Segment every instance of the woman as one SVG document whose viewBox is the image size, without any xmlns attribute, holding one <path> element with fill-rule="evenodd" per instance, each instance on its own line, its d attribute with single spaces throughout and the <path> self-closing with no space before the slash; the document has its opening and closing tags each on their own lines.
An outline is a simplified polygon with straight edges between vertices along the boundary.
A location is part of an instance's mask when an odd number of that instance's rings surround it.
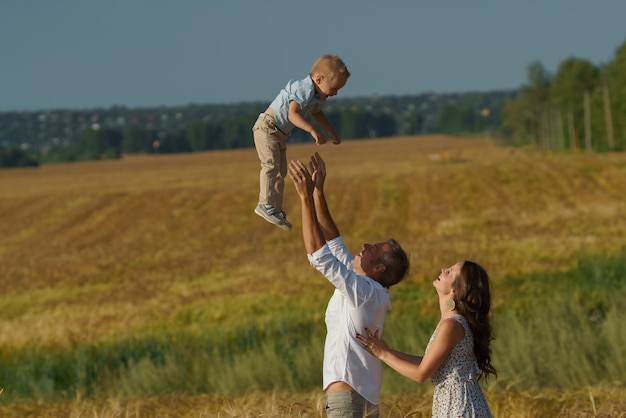
<svg viewBox="0 0 626 418">
<path fill-rule="evenodd" d="M 442 270 L 440 275 L 433 283 L 438 295 L 441 315 L 441 319 L 430 339 L 423 357 L 410 355 L 391 349 L 378 335 L 378 331 L 371 333 L 367 328 L 364 335 L 357 334 L 357 337 L 368 351 L 404 376 L 421 383 L 430 378 L 435 387 L 433 399 L 432 417 L 492 417 L 478 381 L 490 374 L 497 375 L 491 363 L 491 351 L 490 344 L 493 339 L 492 329 L 489 320 L 489 313 L 491 304 L 489 279 L 485 270 L 474 262 L 464 261 Z"/>
</svg>

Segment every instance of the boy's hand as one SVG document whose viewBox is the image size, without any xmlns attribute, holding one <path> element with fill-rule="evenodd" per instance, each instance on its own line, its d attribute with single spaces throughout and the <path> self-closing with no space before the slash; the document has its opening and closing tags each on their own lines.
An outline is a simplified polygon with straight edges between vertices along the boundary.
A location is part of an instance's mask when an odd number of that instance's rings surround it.
<svg viewBox="0 0 626 418">
<path fill-rule="evenodd" d="M 321 145 L 326 143 L 327 141 L 326 137 L 316 129 L 314 128 L 310 133 L 313 138 L 314 138 L 317 145 Z"/>
<path fill-rule="evenodd" d="M 337 135 L 336 134 L 332 135 L 333 137 L 333 144 L 337 145 L 341 143 L 341 138 Z"/>
</svg>

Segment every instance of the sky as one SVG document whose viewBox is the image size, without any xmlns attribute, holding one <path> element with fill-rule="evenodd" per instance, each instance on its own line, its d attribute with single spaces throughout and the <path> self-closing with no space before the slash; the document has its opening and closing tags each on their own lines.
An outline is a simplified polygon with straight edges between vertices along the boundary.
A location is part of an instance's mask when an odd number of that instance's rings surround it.
<svg viewBox="0 0 626 418">
<path fill-rule="evenodd" d="M 564 59 L 575 57 L 600 65 L 614 59 L 616 49 L 626 41 L 626 0 L 390 0 L 386 2 L 369 0 L 320 0 L 316 1 L 280 0 L 1 0 L 0 5 L 0 111 L 108 108 L 112 106 L 145 107 L 271 101 L 288 80 L 305 78 L 316 58 L 327 53 L 338 54 L 346 63 L 352 75 L 337 97 L 368 97 L 374 95 L 414 95 L 426 92 L 443 93 L 483 92 L 517 88 L 527 81 L 527 66 L 538 60 L 553 74 Z"/>
</svg>

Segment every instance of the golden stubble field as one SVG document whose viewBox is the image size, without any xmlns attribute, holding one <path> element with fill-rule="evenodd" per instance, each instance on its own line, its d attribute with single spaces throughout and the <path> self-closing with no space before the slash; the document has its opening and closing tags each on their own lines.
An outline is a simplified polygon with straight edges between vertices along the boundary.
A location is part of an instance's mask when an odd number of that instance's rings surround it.
<svg viewBox="0 0 626 418">
<path fill-rule="evenodd" d="M 299 203 L 289 179 L 286 185 L 285 208 L 295 228 L 288 233 L 267 223 L 253 213 L 258 194 L 258 162 L 254 149 L 180 155 L 132 156 L 116 161 L 47 165 L 38 169 L 0 170 L 0 282 L 2 317 L 0 328 L 0 345 L 19 345 L 32 341 L 61 344 L 67 339 L 96 339 L 158 325 L 197 307 L 205 319 L 228 322 L 236 312 L 223 301 L 236 297 L 253 299 L 257 294 L 275 292 L 287 298 L 328 291 L 328 286 L 312 272 L 305 258 L 300 232 Z M 338 146 L 290 145 L 287 158 L 306 160 L 315 151 L 321 152 L 328 165 L 327 191 L 330 207 L 349 247 L 357 251 L 362 243 L 395 237 L 411 252 L 413 269 L 407 284 L 428 285 L 439 269 L 462 259 L 473 259 L 485 265 L 495 281 L 506 275 L 572 267 L 579 252 L 610 253 L 626 243 L 626 154 L 553 155 L 495 146 L 491 141 L 435 136 L 345 142 Z M 208 319 L 206 301 L 213 301 Z"/>
<path fill-rule="evenodd" d="M 1 170 L 0 180 L 0 345 L 17 348 L 28 345 L 62 346 L 71 341 L 92 341 L 182 326 L 199 328 L 208 324 L 234 324 L 257 304 L 297 298 L 301 306 L 322 307 L 332 289 L 307 263 L 300 235 L 299 203 L 289 179 L 286 185 L 285 209 L 295 228 L 290 233 L 268 224 L 253 213 L 258 194 L 258 162 L 254 148 L 182 155 L 128 156 L 118 161 L 49 165 L 34 169 Z M 541 151 L 499 147 L 489 140 L 431 136 L 352 141 L 336 145 L 297 144 L 288 146 L 288 159 L 305 159 L 318 150 L 328 163 L 327 192 L 330 208 L 349 247 L 358 250 L 361 244 L 395 237 L 412 255 L 412 272 L 404 286 L 428 286 L 439 269 L 462 259 L 473 259 L 486 267 L 495 283 L 504 276 L 573 267 L 580 253 L 610 254 L 626 244 L 626 154 L 550 154 Z M 496 305 L 511 295 L 496 294 Z"/>
</svg>

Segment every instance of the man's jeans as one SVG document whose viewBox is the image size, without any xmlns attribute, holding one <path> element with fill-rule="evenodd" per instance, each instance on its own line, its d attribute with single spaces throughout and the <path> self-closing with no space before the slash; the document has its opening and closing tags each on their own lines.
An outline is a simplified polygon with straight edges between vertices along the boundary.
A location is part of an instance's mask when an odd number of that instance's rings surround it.
<svg viewBox="0 0 626 418">
<path fill-rule="evenodd" d="M 371 418 L 379 418 L 379 409 L 377 405 L 373 405 L 355 391 L 351 390 L 352 391 L 342 391 L 326 393 L 326 414 L 328 418 L 362 418 L 366 417 Z"/>
</svg>

